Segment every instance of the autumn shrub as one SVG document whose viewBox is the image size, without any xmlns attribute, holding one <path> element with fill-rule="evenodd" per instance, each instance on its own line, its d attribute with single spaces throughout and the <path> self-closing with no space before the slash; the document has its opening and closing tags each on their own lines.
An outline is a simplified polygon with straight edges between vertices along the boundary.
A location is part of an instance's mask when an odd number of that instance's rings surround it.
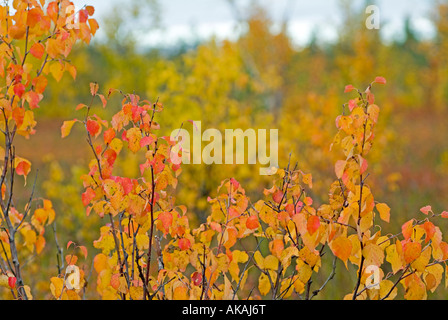
<svg viewBox="0 0 448 320">
<path fill-rule="evenodd" d="M 97 273 L 97 291 L 103 299 L 281 299 L 292 298 L 311 299 L 325 289 L 335 275 L 336 259 L 340 259 L 348 269 L 349 263 L 357 267 L 354 288 L 346 294 L 345 299 L 392 299 L 398 296 L 398 286 L 403 287 L 405 299 L 424 299 L 440 285 L 444 271 L 443 265 L 448 256 L 448 244 L 442 240 L 442 231 L 431 221 L 448 217 L 448 212 L 435 214 L 429 205 L 419 210 L 428 217 L 419 220 L 413 219 L 403 224 L 401 232 L 382 235 L 380 223 L 390 221 L 390 209 L 387 204 L 376 201 L 370 188 L 367 156 L 374 145 L 375 129 L 380 112 L 371 89 L 373 84 L 386 84 L 385 78 L 378 77 L 363 91 L 347 85 L 344 92 L 355 92 L 355 97 L 344 104 L 343 113 L 336 118 L 337 133 L 331 146 L 343 155 L 335 164 L 336 179 L 330 186 L 328 202 L 316 208 L 308 192 L 313 186 L 312 176 L 291 163 L 276 172 L 272 188 L 264 190 L 264 199 L 252 202 L 236 178 L 225 179 L 218 188 L 216 198 L 208 197 L 211 210 L 205 222 L 192 229 L 188 221 L 186 205 L 176 205 L 173 194 L 182 166 L 172 162 L 175 142 L 171 137 L 156 135 L 160 128 L 155 116 L 164 110 L 160 102 L 151 103 L 135 95 L 112 90 L 108 94 L 121 94 L 123 99 L 120 109 L 109 122 L 92 113 L 93 105 L 80 104 L 76 109 L 85 111 L 84 119 L 63 122 L 62 136 L 68 135 L 73 125 L 78 122 L 86 127 L 87 141 L 93 154 L 88 173 L 82 177 L 85 190 L 81 197 L 88 215 L 95 213 L 107 221 L 93 245 L 102 252 L 94 257 L 94 267 Z M 114 175 L 114 163 L 121 152 L 141 153 L 140 177 L 136 179 Z M 334 256 L 332 270 L 323 285 L 312 288 L 313 276 L 322 270 L 322 257 L 325 253 Z M 64 289 L 62 278 L 54 277 L 52 283 L 56 297 L 69 298 L 76 294 Z M 108 98 L 98 93 L 98 84 L 91 83 L 92 103 L 97 96 L 106 108 Z"/>
<path fill-rule="evenodd" d="M 372 86 L 386 84 L 384 77 L 376 77 L 364 91 L 348 84 L 344 92 L 352 95 L 335 121 L 337 133 L 331 143 L 331 151 L 338 155 L 326 203 L 317 206 L 312 199 L 313 177 L 292 161 L 272 175 L 272 186 L 264 191 L 259 200 L 252 201 L 241 183 L 234 177 L 223 180 L 216 192 L 208 196 L 208 215 L 197 227 L 191 223 L 187 204 L 176 204 L 176 190 L 183 165 L 172 160 L 186 151 L 174 148 L 176 142 L 172 137 L 162 135 L 158 117 L 164 110 L 163 102 L 145 100 L 135 93 L 127 94 L 116 88 L 102 94 L 97 83 L 90 83 L 90 99 L 76 106 L 76 118 L 64 121 L 61 130 L 62 138 L 68 136 L 75 125 L 83 127 L 91 158 L 81 178 L 83 190 L 80 198 L 88 219 L 95 215 L 101 219 L 102 228 L 89 230 L 97 238 L 90 253 L 85 243 L 56 243 L 59 270 L 49 279 L 48 290 L 53 299 L 72 300 L 84 299 L 87 287 L 94 287 L 96 298 L 130 300 L 193 299 L 197 300 L 238 299 L 314 299 L 330 285 L 336 273 L 347 273 L 354 281 L 338 290 L 345 299 L 424 299 L 441 284 L 448 257 L 448 245 L 443 239 L 441 230 L 436 224 L 438 219 L 448 218 L 448 212 L 435 213 L 429 205 L 415 211 L 423 216 L 406 221 L 394 234 L 382 234 L 382 226 L 392 218 L 388 204 L 375 200 L 369 181 L 370 174 L 368 160 L 375 141 L 375 130 L 380 118 L 380 108 L 375 102 Z M 21 261 L 41 252 L 45 244 L 44 229 L 53 224 L 56 216 L 51 200 L 35 198 L 33 186 L 27 199 L 14 199 L 14 182 L 17 175 L 28 176 L 31 170 L 30 161 L 15 155 L 14 138 L 17 134 L 29 137 L 35 132 L 34 112 L 43 97 L 48 74 L 59 80 L 65 70 L 75 77 L 76 70 L 67 59 L 73 44 L 80 40 L 88 43 L 98 27 L 93 15 L 93 7 L 87 6 L 76 12 L 77 20 L 74 27 L 69 9 L 72 3 L 66 0 L 49 2 L 44 11 L 44 1 L 27 0 L 12 3 L 16 13 L 11 14 L 9 6 L 1 6 L 0 70 L 2 81 L 0 104 L 3 116 L 0 125 L 4 140 L 1 185 L 0 284 L 13 299 L 32 299 L 34 289 L 25 282 L 21 272 Z M 117 160 L 129 154 L 138 159 L 138 177 L 131 177 L 117 170 Z M 95 280 L 91 279 L 85 260 L 92 255 Z M 111 94 L 120 98 L 119 106 L 109 103 Z M 98 116 L 103 108 L 109 108 L 113 116 Z M 324 255 L 332 261 L 331 266 L 324 266 Z M 338 259 L 346 268 L 337 271 Z M 326 279 L 316 286 L 318 276 Z"/>
</svg>

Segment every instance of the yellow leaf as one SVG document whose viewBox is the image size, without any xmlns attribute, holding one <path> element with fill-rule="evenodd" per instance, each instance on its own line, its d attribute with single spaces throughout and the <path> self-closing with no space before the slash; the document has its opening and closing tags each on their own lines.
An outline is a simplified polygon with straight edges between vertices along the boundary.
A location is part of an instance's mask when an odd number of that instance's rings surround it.
<svg viewBox="0 0 448 320">
<path fill-rule="evenodd" d="M 69 121 L 64 121 L 62 126 L 61 127 L 61 137 L 63 138 L 67 137 L 70 133 L 73 126 L 77 121 L 78 120 L 67 120 Z"/>
<path fill-rule="evenodd" d="M 411 263 L 411 267 L 415 269 L 419 272 L 424 272 L 431 258 L 431 248 L 429 247 L 422 251 L 420 256 L 414 261 Z"/>
<path fill-rule="evenodd" d="M 259 278 L 258 287 L 259 290 L 261 295 L 264 296 L 270 291 L 271 287 L 271 285 L 268 278 L 265 274 L 262 273 Z"/>
<path fill-rule="evenodd" d="M 383 249 L 377 245 L 372 243 L 368 243 L 363 249 L 363 255 L 365 258 L 365 265 L 368 266 L 370 265 L 381 266 L 384 260 L 384 254 Z"/>
<path fill-rule="evenodd" d="M 238 250 L 233 250 L 232 253 L 233 261 L 235 261 L 239 263 L 246 263 L 248 260 L 248 256 L 246 252 Z"/>
<path fill-rule="evenodd" d="M 9 288 L 8 280 L 8 276 L 3 274 L 1 274 L 0 277 L 0 286 L 4 287 Z"/>
<path fill-rule="evenodd" d="M 309 279 L 310 279 L 312 274 L 312 270 L 310 266 L 304 263 L 303 261 L 299 260 L 296 266 L 296 270 L 298 271 L 298 279 L 303 283 L 307 283 Z"/>
<path fill-rule="evenodd" d="M 278 258 L 272 255 L 268 255 L 264 260 L 264 267 L 265 269 L 276 270 L 278 269 L 278 262 L 279 262 Z"/>
<path fill-rule="evenodd" d="M 61 63 L 57 62 L 51 64 L 49 68 L 50 72 L 55 80 L 58 82 L 60 81 L 63 75 L 64 71 L 64 67 Z"/>
<path fill-rule="evenodd" d="M 389 222 L 390 218 L 390 209 L 388 205 L 384 203 L 378 203 L 376 206 L 377 209 L 380 215 L 380 217 L 383 221 L 388 222 Z"/>
<path fill-rule="evenodd" d="M 142 300 L 143 298 L 143 288 L 141 287 L 131 287 L 129 291 L 130 295 L 133 300 Z"/>
<path fill-rule="evenodd" d="M 254 255 L 254 257 L 255 261 L 259 268 L 263 269 L 265 268 L 264 265 L 264 259 L 260 252 L 258 251 L 256 251 Z"/>
<path fill-rule="evenodd" d="M 383 299 L 390 291 L 394 285 L 394 284 L 392 281 L 388 280 L 384 280 L 380 282 L 380 287 L 379 291 L 380 299 Z M 387 300 L 392 300 L 396 297 L 397 293 L 397 288 L 395 287 L 390 294 L 386 299 Z"/>
<path fill-rule="evenodd" d="M 52 277 L 50 280 L 51 284 L 50 285 L 50 289 L 53 296 L 57 299 L 59 299 L 61 295 L 64 285 L 64 280 L 61 278 L 56 277 Z"/>
<path fill-rule="evenodd" d="M 428 289 L 432 291 L 430 292 L 434 292 L 440 284 L 442 280 L 442 278 L 444 271 L 443 267 L 439 264 L 434 264 L 436 265 L 432 265 L 426 268 L 427 273 L 428 271 L 428 276 L 431 275 L 434 277 L 433 280 L 434 281 L 433 285 L 429 288 Z"/>
<path fill-rule="evenodd" d="M 149 248 L 149 238 L 147 234 L 137 234 L 136 239 L 137 248 L 140 250 L 145 250 Z"/>
<path fill-rule="evenodd" d="M 386 260 L 390 263 L 392 267 L 392 271 L 394 274 L 401 270 L 403 266 L 402 263 L 401 259 L 397 251 L 396 244 L 393 244 L 386 248 Z"/>
</svg>

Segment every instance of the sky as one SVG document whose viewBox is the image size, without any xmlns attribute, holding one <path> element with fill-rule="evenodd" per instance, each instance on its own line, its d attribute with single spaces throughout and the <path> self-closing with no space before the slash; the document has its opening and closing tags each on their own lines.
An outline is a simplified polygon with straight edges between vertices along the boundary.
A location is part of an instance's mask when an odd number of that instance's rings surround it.
<svg viewBox="0 0 448 320">
<path fill-rule="evenodd" d="M 159 0 L 161 11 L 161 29 L 141 33 L 140 43 L 148 45 L 167 46 L 175 44 L 180 40 L 186 42 L 198 37 L 202 40 L 213 35 L 220 39 L 237 37 L 236 21 L 234 13 L 226 0 Z M 315 28 L 320 39 L 331 41 L 336 39 L 336 27 L 341 21 L 340 0 L 257 0 L 261 5 L 266 8 L 271 19 L 275 22 L 281 21 L 286 12 L 289 17 L 289 32 L 295 44 L 299 46 L 307 45 Z M 430 37 L 434 32 L 431 20 L 431 16 L 434 0 L 378 0 L 374 1 L 358 0 L 351 0 L 358 6 L 373 3 L 378 7 L 380 16 L 380 32 L 386 41 L 399 37 L 403 27 L 404 18 L 409 15 L 413 26 L 422 37 Z M 95 16 L 101 25 L 101 21 L 110 11 L 114 4 L 124 5 L 127 1 L 111 0 L 74 0 L 75 6 L 80 8 L 85 4 L 92 4 L 96 10 Z M 239 7 L 244 8 L 251 0 L 235 0 Z"/>
</svg>

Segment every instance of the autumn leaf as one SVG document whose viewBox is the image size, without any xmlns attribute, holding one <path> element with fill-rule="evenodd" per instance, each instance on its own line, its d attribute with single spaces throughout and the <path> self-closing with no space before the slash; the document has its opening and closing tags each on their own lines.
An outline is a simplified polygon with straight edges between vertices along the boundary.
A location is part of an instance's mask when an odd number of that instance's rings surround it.
<svg viewBox="0 0 448 320">
<path fill-rule="evenodd" d="M 362 253 L 365 258 L 365 264 L 366 266 L 373 265 L 378 266 L 378 267 L 382 265 L 384 258 L 384 253 L 380 246 L 377 245 L 372 243 L 368 243 L 363 249 Z"/>
<path fill-rule="evenodd" d="M 402 233 L 404 237 L 406 240 L 410 238 L 412 236 L 413 228 L 414 230 L 413 225 L 414 219 L 412 219 L 402 225 L 401 230 L 402 228 Z"/>
<path fill-rule="evenodd" d="M 429 205 L 423 207 L 419 210 L 426 215 L 428 215 L 428 213 L 432 211 L 432 207 Z"/>
<path fill-rule="evenodd" d="M 133 128 L 130 129 L 126 131 L 126 137 L 128 140 L 128 148 L 134 153 L 138 152 L 140 150 L 141 146 L 140 141 L 142 137 L 141 134 L 141 130 L 138 128 L 133 127 Z"/>
<path fill-rule="evenodd" d="M 14 94 L 18 96 L 20 98 L 22 98 L 23 94 L 24 94 L 26 89 L 24 85 L 21 83 L 20 83 L 14 86 Z"/>
<path fill-rule="evenodd" d="M 246 227 L 249 229 L 257 229 L 259 226 L 258 217 L 254 215 L 251 215 L 246 221 Z"/>
<path fill-rule="evenodd" d="M 101 128 L 97 121 L 89 119 L 88 121 L 87 119 L 86 127 L 88 131 L 91 136 L 98 136 L 100 132 L 100 128 Z"/>
<path fill-rule="evenodd" d="M 37 42 L 30 48 L 30 53 L 35 57 L 38 59 L 41 59 L 43 56 L 45 52 L 45 48 L 41 43 Z"/>
<path fill-rule="evenodd" d="M 384 203 L 379 203 L 375 205 L 380 215 L 380 217 L 383 221 L 388 222 L 390 221 L 390 209 L 388 205 Z"/>
<path fill-rule="evenodd" d="M 189 240 L 185 238 L 180 238 L 182 239 L 179 239 L 178 245 L 181 250 L 187 250 L 191 247 L 191 243 L 190 240 Z"/>
<path fill-rule="evenodd" d="M 343 160 L 338 160 L 335 165 L 335 172 L 338 179 L 341 179 L 346 165 L 347 161 Z"/>
<path fill-rule="evenodd" d="M 386 84 L 386 79 L 383 77 L 378 76 L 378 77 L 375 78 L 374 83 L 382 84 Z"/>
<path fill-rule="evenodd" d="M 320 220 L 318 216 L 315 216 L 313 215 L 309 217 L 307 221 L 307 228 L 308 232 L 312 235 L 319 229 L 320 225 Z"/>
<path fill-rule="evenodd" d="M 352 85 L 349 85 L 345 86 L 344 94 L 345 93 L 347 93 L 352 91 L 355 90 L 354 86 Z"/>
<path fill-rule="evenodd" d="M 90 92 L 92 96 L 96 96 L 98 91 L 99 87 L 98 83 L 90 83 Z"/>
<path fill-rule="evenodd" d="M 351 254 L 352 246 L 352 245 L 351 241 L 344 236 L 339 236 L 330 243 L 330 247 L 335 256 L 342 260 L 345 264 L 347 267 L 346 263 Z"/>
<path fill-rule="evenodd" d="M 87 248 L 84 246 L 79 246 L 79 250 L 80 249 L 84 256 L 84 258 L 87 258 L 88 252 L 87 253 Z"/>
<path fill-rule="evenodd" d="M 73 126 L 73 125 L 79 120 L 76 119 L 72 120 L 64 121 L 62 126 L 61 127 L 61 137 L 63 138 L 67 137 L 70 133 Z"/>
<path fill-rule="evenodd" d="M 410 263 L 415 260 L 420 256 L 421 252 L 421 244 L 417 242 L 408 242 L 404 244 L 403 249 L 404 255 L 404 259 L 406 263 Z"/>
</svg>

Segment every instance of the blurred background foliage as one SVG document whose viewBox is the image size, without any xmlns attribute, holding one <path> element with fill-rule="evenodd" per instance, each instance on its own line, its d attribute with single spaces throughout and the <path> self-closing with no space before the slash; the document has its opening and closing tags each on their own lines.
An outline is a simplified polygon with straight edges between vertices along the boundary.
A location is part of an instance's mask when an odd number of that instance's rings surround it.
<svg viewBox="0 0 448 320">
<path fill-rule="evenodd" d="M 18 152 L 33 163 L 33 175 L 38 167 L 37 194 L 52 200 L 57 214 L 57 236 L 62 248 L 71 240 L 92 250 L 86 264 L 86 274 L 90 274 L 93 254 L 92 242 L 99 237 L 100 217 L 86 216 L 81 200 L 82 184 L 79 176 L 87 170 L 87 162 L 91 157 L 82 128 L 75 126 L 74 134 L 63 140 L 59 137 L 62 121 L 79 116 L 75 111 L 76 104 L 89 102 L 89 82 L 97 81 L 105 95 L 110 87 L 139 95 L 146 100 L 163 102 L 165 109 L 158 119 L 165 136 L 182 125 L 192 133 L 193 128 L 186 120 L 201 120 L 203 129 L 250 128 L 279 129 L 279 164 L 283 167 L 290 161 L 299 164 L 300 169 L 313 175 L 313 199 L 317 205 L 327 202 L 330 183 L 335 179 L 334 162 L 340 154 L 328 150 L 336 131 L 334 119 L 342 110 L 342 106 L 351 96 L 342 92 L 347 83 L 363 89 L 377 76 L 385 76 L 388 85 L 375 88 L 376 100 L 381 109 L 376 145 L 368 160 L 371 174 L 368 179 L 377 201 L 389 203 L 392 213 L 391 224 L 383 227 L 385 232 L 396 232 L 403 222 L 417 215 L 420 207 L 430 203 L 437 212 L 448 209 L 448 150 L 446 121 L 448 113 L 448 3 L 435 2 L 433 11 L 436 36 L 430 40 L 420 39 L 410 20 L 406 20 L 403 39 L 385 43 L 377 30 L 369 30 L 364 27 L 365 12 L 355 10 L 350 1 L 342 1 L 340 8 L 344 21 L 338 32 L 338 42 L 322 43 L 316 35 L 305 47 L 296 47 L 287 31 L 288 20 L 283 21 L 281 28 L 275 29 L 268 13 L 253 0 L 249 7 L 242 8 L 232 1 L 228 1 L 242 31 L 236 40 L 219 41 L 213 38 L 192 43 L 181 43 L 169 48 L 143 48 L 138 45 L 138 33 L 158 26 L 161 11 L 159 3 L 153 0 L 134 1 L 111 9 L 101 24 L 105 37 L 86 46 L 77 46 L 70 56 L 77 69 L 76 81 L 66 74 L 60 82 L 50 81 L 37 116 L 37 132 L 31 141 L 19 140 Z M 261 198 L 263 189 L 270 186 L 270 178 L 258 174 L 258 165 L 184 165 L 177 192 L 177 203 L 187 205 L 192 221 L 201 222 L 210 211 L 206 196 L 214 196 L 221 180 L 232 177 L 240 181 L 254 202 Z M 48 292 L 48 277 L 57 273 L 55 239 L 48 239 L 43 260 L 25 265 L 28 284 L 37 291 Z M 340 273 L 318 298 L 341 298 L 347 293 L 340 285 L 354 280 Z M 120 158 L 118 172 L 134 178 L 138 172 L 138 162 L 131 154 Z M 95 111 L 103 116 L 115 113 L 120 104 L 118 96 L 111 99 L 106 110 L 98 106 Z M 439 290 L 431 298 L 447 297 Z M 95 297 L 92 285 L 86 294 Z M 324 270 L 321 274 L 323 281 L 327 274 Z M 93 274 L 88 279 L 92 282 L 96 281 Z"/>
</svg>

